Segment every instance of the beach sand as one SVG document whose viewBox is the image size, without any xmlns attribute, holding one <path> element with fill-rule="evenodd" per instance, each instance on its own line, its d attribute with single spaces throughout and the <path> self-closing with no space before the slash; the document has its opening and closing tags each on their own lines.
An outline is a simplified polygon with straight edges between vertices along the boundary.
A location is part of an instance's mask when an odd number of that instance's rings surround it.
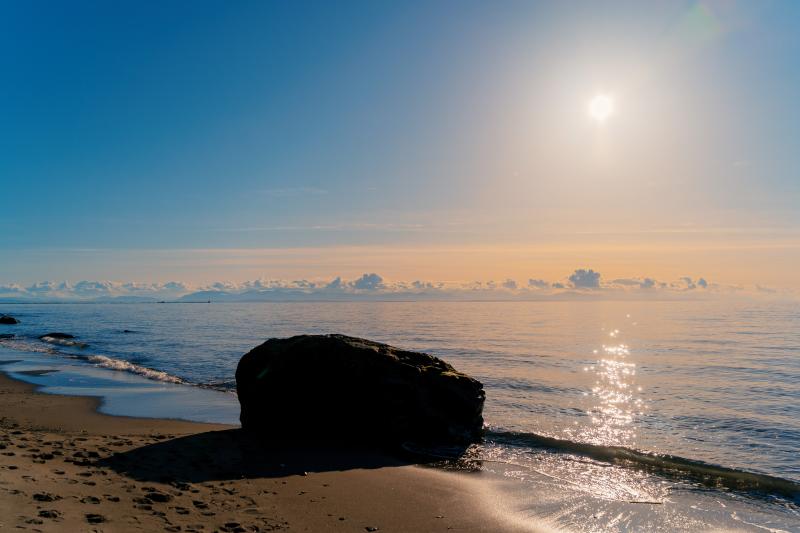
<svg viewBox="0 0 800 533">
<path fill-rule="evenodd" d="M 521 531 L 530 529 L 509 520 L 479 474 L 449 472 L 370 450 L 303 449 L 263 445 L 233 427 L 177 421 L 108 416 L 97 412 L 99 399 L 36 393 L 34 386 L 0 375 L 0 530 L 77 531 L 314 531 Z"/>
</svg>

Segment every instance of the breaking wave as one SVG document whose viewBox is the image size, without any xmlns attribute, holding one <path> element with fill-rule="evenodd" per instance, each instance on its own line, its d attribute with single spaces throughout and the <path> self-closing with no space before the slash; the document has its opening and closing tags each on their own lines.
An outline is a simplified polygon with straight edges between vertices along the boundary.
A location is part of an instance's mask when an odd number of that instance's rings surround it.
<svg viewBox="0 0 800 533">
<path fill-rule="evenodd" d="M 44 342 L 56 345 L 72 347 L 84 348 L 88 347 L 88 344 L 74 339 L 68 339 L 57 337 L 53 337 L 45 335 L 38 339 Z"/>
<path fill-rule="evenodd" d="M 178 377 L 164 372 L 139 365 L 123 360 L 100 355 L 87 355 L 85 360 L 97 366 L 113 370 L 127 372 L 142 376 L 151 380 L 171 383 L 182 384 L 186 382 Z M 77 356 L 78 360 L 84 357 Z"/>
<path fill-rule="evenodd" d="M 65 352 L 58 350 L 55 346 L 75 347 L 83 349 L 88 345 L 69 339 L 63 339 L 48 337 L 44 337 L 35 341 L 18 337 L 13 339 L 1 340 L 3 346 L 19 351 L 38 353 L 43 353 L 86 362 L 95 366 L 105 368 L 110 370 L 131 373 L 155 381 L 178 384 L 188 384 L 185 380 L 171 374 L 124 360 L 103 355 Z M 40 341 L 44 341 L 43 345 Z"/>
<path fill-rule="evenodd" d="M 698 483 L 705 486 L 718 488 L 722 487 L 733 490 L 779 495 L 800 502 L 800 483 L 779 477 L 720 466 L 678 456 L 659 454 L 618 446 L 597 445 L 556 438 L 530 433 L 491 430 L 487 430 L 484 437 L 487 441 L 509 446 L 524 447 L 584 456 L 597 461 L 644 470 L 666 477 L 677 478 Z"/>
</svg>

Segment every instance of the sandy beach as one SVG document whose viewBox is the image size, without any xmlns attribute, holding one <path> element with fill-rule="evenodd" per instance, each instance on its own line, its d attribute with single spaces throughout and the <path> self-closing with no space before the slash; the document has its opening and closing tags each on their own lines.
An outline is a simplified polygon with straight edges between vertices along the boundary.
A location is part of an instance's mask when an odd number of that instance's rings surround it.
<svg viewBox="0 0 800 533">
<path fill-rule="evenodd" d="M 379 452 L 367 450 L 328 450 L 272 447 L 253 441 L 235 427 L 178 421 L 108 416 L 96 411 L 100 399 L 36 393 L 34 386 L 0 375 L 0 530 L 22 529 L 36 531 L 225 531 L 519 531 L 521 526 L 506 520 L 476 476 L 421 466 Z"/>
</svg>

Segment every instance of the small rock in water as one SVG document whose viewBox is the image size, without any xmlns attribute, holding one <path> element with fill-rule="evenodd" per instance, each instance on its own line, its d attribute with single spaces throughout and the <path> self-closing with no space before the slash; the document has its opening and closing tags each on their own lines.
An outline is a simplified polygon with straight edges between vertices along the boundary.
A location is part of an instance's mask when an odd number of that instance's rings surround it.
<svg viewBox="0 0 800 533">
<path fill-rule="evenodd" d="M 7 315 L 4 315 L 0 316 L 0 324 L 7 325 L 12 325 L 20 323 L 17 319 L 11 316 Z"/>
<path fill-rule="evenodd" d="M 59 339 L 72 339 L 76 338 L 73 335 L 60 332 L 52 332 L 37 337 L 40 339 L 48 338 Z"/>
</svg>

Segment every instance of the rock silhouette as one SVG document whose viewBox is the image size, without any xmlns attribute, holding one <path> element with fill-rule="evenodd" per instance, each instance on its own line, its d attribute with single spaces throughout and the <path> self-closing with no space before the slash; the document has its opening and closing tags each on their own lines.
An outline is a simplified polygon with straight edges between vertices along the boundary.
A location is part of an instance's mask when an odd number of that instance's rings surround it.
<svg viewBox="0 0 800 533">
<path fill-rule="evenodd" d="M 334 334 L 330 335 L 305 335 L 282 339 L 271 339 L 242 356 L 236 372 L 237 391 L 241 407 L 240 418 L 243 428 L 273 439 L 321 442 L 340 442 L 355 441 L 386 445 L 395 445 L 409 442 L 419 444 L 468 444 L 481 439 L 483 420 L 482 415 L 485 393 L 480 382 L 456 370 L 446 362 L 427 354 L 403 350 L 369 340 Z"/>
</svg>

